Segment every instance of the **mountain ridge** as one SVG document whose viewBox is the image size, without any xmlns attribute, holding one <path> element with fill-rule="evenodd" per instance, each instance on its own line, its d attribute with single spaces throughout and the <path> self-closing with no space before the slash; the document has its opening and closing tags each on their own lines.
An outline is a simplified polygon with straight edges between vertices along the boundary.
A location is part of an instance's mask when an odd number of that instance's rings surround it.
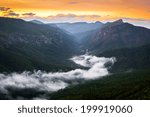
<svg viewBox="0 0 150 117">
<path fill-rule="evenodd" d="M 135 26 L 131 24 L 122 22 L 122 20 L 118 20 L 118 21 L 106 24 L 101 28 L 95 31 L 93 32 L 95 33 L 91 33 L 91 35 L 84 38 L 83 41 L 82 45 L 87 49 L 92 52 L 100 51 L 101 49 L 101 52 L 114 49 L 125 48 L 129 48 L 141 46 L 148 44 L 150 44 L 150 29 L 145 28 L 137 26 Z"/>
<path fill-rule="evenodd" d="M 52 27 L 44 24 L 37 24 L 25 21 L 20 19 L 4 18 L 0 18 L 0 53 L 1 59 L 0 66 L 2 67 L 0 71 L 6 71 L 2 69 L 5 67 L 8 71 L 18 71 L 31 70 L 31 71 L 35 69 L 40 70 L 51 70 L 56 69 L 58 70 L 66 66 L 69 66 L 66 69 L 70 67 L 70 61 L 67 59 L 76 53 L 76 46 L 77 46 L 73 36 L 67 34 L 62 30 L 56 27 Z"/>
<path fill-rule="evenodd" d="M 68 32 L 69 32 L 73 35 L 77 37 L 78 37 L 78 34 L 82 32 L 90 31 L 94 29 L 96 29 L 102 26 L 103 24 L 104 23 L 98 21 L 94 23 L 81 22 L 69 23 L 51 23 L 48 25 L 52 25 L 53 24 L 62 29 Z"/>
</svg>

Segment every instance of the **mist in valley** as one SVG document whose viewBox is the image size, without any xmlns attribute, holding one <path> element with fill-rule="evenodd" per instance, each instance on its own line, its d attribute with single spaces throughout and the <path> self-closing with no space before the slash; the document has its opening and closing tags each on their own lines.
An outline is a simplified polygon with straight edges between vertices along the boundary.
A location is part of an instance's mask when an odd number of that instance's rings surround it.
<svg viewBox="0 0 150 117">
<path fill-rule="evenodd" d="M 69 59 L 70 60 L 77 64 L 86 68 L 87 69 L 77 69 L 65 72 L 51 72 L 37 71 L 31 72 L 25 71 L 22 73 L 18 73 L 0 74 L 0 92 L 7 98 L 13 99 L 12 95 L 12 94 L 18 99 L 23 99 L 27 96 L 23 97 L 19 94 L 14 94 L 12 93 L 16 93 L 15 91 L 19 90 L 21 92 L 22 90 L 22 93 L 27 90 L 29 93 L 28 95 L 33 92 L 38 93 L 33 96 L 32 98 L 32 96 L 29 98 L 36 99 L 42 98 L 46 99 L 46 97 L 43 97 L 44 93 L 40 94 L 40 92 L 42 92 L 51 93 L 67 87 L 71 85 L 75 85 L 80 83 L 82 81 L 93 80 L 98 78 L 102 78 L 104 76 L 109 75 L 109 71 L 108 70 L 116 61 L 116 60 L 113 56 L 112 58 L 98 57 L 91 55 L 86 54 L 84 55 L 75 56 Z M 110 63 L 109 67 L 105 65 L 108 63 Z"/>
</svg>

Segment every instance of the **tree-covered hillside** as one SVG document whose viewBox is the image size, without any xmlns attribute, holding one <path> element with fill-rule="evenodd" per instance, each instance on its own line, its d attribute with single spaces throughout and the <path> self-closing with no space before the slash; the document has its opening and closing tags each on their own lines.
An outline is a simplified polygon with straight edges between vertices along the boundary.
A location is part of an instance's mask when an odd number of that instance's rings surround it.
<svg viewBox="0 0 150 117">
<path fill-rule="evenodd" d="M 67 34 L 62 30 L 56 27 L 52 27 L 44 24 L 37 24 L 29 22 L 19 19 L 4 18 L 0 18 L 0 72 L 8 72 L 17 71 L 32 70 L 36 69 L 37 70 L 46 70 L 46 71 L 66 69 L 71 68 L 72 64 L 68 59 L 70 57 L 75 54 L 77 49 L 77 45 L 73 36 Z"/>
<path fill-rule="evenodd" d="M 150 85 L 149 87 L 150 81 L 150 70 L 145 70 L 141 71 L 138 71 L 130 73 L 125 73 L 112 75 L 108 76 L 95 80 L 91 80 L 83 84 L 81 84 L 69 87 L 65 89 L 49 95 L 49 99 L 62 100 L 62 99 L 73 100 L 118 100 L 116 99 L 127 100 L 131 99 L 135 100 L 139 99 L 143 100 L 146 99 L 150 99 Z"/>
<path fill-rule="evenodd" d="M 115 57 L 116 58 L 116 62 L 115 63 L 110 70 L 110 71 L 114 73 L 123 72 L 131 72 L 135 70 L 149 69 L 150 67 L 150 45 L 146 45 L 144 46 L 133 48 L 129 48 L 119 49 L 110 51 L 102 52 L 104 53 L 97 52 L 97 56 L 111 57 Z"/>
</svg>

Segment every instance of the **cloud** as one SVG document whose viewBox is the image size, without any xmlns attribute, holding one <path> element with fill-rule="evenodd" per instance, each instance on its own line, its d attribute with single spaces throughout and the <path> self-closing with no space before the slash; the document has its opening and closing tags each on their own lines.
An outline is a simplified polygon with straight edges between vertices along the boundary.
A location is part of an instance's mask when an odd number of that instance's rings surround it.
<svg viewBox="0 0 150 117">
<path fill-rule="evenodd" d="M 95 14 L 91 15 L 83 15 L 69 14 L 59 14 L 55 15 L 51 15 L 45 18 L 46 19 L 53 22 L 61 22 L 59 21 L 66 22 L 71 22 L 86 21 L 95 21 L 100 20 L 98 19 L 102 16 L 98 15 L 93 15 Z"/>
<path fill-rule="evenodd" d="M 147 21 L 145 19 L 139 18 L 132 18 L 122 17 L 121 19 L 127 20 L 130 21 Z"/>
<path fill-rule="evenodd" d="M 7 12 L 4 16 L 17 17 L 21 16 L 20 15 L 20 14 L 14 12 L 14 11 L 11 10 Z"/>
<path fill-rule="evenodd" d="M 52 15 L 47 17 L 52 18 L 65 18 L 63 17 L 69 18 L 73 18 L 78 16 L 74 14 L 58 14 L 54 16 Z"/>
<path fill-rule="evenodd" d="M 123 19 L 125 21 L 137 26 L 142 26 L 143 27 L 150 28 L 150 19 L 137 18 L 133 18 L 124 17 L 120 18 Z"/>
<path fill-rule="evenodd" d="M 29 12 L 31 13 L 27 13 L 21 14 L 24 16 L 35 16 L 37 14 L 33 13 Z"/>
<path fill-rule="evenodd" d="M 56 15 L 51 15 L 47 17 L 50 18 L 100 18 L 102 16 L 98 15 L 83 15 L 69 14 L 58 14 Z"/>
<path fill-rule="evenodd" d="M 32 20 L 34 19 L 39 20 L 46 23 L 54 22 L 52 23 L 65 22 L 81 22 L 86 21 L 84 22 L 91 21 L 89 22 L 93 21 L 94 21 L 94 22 L 99 20 L 101 17 L 100 15 L 94 15 L 96 14 L 90 15 L 78 15 L 70 13 L 68 14 L 61 14 L 60 12 L 60 14 L 45 16 L 47 17 L 41 17 L 33 13 L 26 13 L 22 14 L 21 18 L 27 20 Z"/>
<path fill-rule="evenodd" d="M 78 2 L 72 1 L 67 3 L 73 5 L 74 4 L 78 4 Z"/>
<path fill-rule="evenodd" d="M 86 70 L 84 69 L 77 69 L 66 72 L 53 72 L 55 73 L 49 72 L 50 73 L 39 71 L 35 71 L 34 73 L 28 72 L 18 73 L 4 74 L 0 74 L 0 92 L 2 92 L 8 95 L 12 93 L 8 90 L 8 86 L 9 87 L 12 89 L 36 89 L 36 91 L 46 91 L 51 92 L 59 90 L 69 86 L 69 85 L 78 83 L 78 80 L 86 80 L 99 78 L 105 76 L 109 74 L 108 69 L 112 66 L 107 67 L 104 65 L 109 62 L 112 65 L 116 62 L 115 58 L 111 58 L 99 57 L 94 56 L 85 54 L 86 55 L 76 56 L 70 59 L 71 60 L 75 62 L 75 63 L 83 66 L 88 68 L 90 68 Z M 35 98 L 39 98 L 37 97 L 32 97 Z"/>
<path fill-rule="evenodd" d="M 4 16 L 13 17 L 19 17 L 20 15 L 19 14 L 14 12 L 11 8 L 4 7 L 0 7 L 0 11 L 2 12 Z"/>
<path fill-rule="evenodd" d="M 10 10 L 10 8 L 4 7 L 0 7 L 0 11 L 6 11 Z"/>
</svg>

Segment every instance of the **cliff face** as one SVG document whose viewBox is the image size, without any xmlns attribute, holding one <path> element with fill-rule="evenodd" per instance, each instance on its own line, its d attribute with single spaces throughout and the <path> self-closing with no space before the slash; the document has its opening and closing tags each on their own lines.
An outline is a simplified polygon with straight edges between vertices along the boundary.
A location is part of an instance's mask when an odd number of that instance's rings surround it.
<svg viewBox="0 0 150 117">
<path fill-rule="evenodd" d="M 150 29 L 142 28 L 144 27 L 139 27 L 132 25 L 128 23 L 125 23 L 121 20 L 119 20 L 112 23 L 108 23 L 106 24 L 100 29 L 91 34 L 89 37 L 86 37 L 87 43 L 85 44 L 85 48 L 87 48 L 91 51 L 100 51 L 100 52 L 108 50 L 123 48 L 129 48 L 142 46 L 148 44 L 150 44 Z"/>
</svg>

